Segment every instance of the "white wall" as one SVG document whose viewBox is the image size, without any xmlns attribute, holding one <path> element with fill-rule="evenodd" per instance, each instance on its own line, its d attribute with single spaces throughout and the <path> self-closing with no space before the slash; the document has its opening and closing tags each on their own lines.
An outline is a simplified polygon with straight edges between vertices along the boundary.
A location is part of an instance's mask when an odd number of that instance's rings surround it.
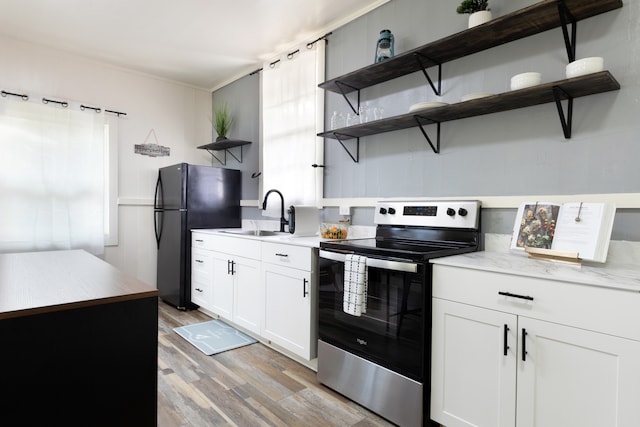
<svg viewBox="0 0 640 427">
<path fill-rule="evenodd" d="M 156 249 L 153 228 L 152 201 L 158 167 L 182 162 L 211 165 L 211 155 L 195 147 L 211 141 L 211 96 L 210 91 L 119 68 L 47 48 L 0 36 L 0 53 L 3 59 L 0 68 L 0 90 L 48 96 L 52 98 L 83 102 L 89 105 L 127 113 L 119 122 L 119 245 L 106 248 L 105 260 L 119 268 L 154 286 L 156 282 Z M 134 144 L 142 144 L 152 128 L 160 145 L 170 147 L 171 156 L 153 158 L 134 153 Z M 156 142 L 151 136 L 148 142 Z"/>
</svg>

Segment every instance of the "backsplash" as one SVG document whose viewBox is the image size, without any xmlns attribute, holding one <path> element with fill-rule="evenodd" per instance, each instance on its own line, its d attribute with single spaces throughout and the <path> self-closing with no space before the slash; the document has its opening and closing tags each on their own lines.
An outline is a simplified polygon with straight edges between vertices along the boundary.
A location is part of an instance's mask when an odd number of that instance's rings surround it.
<svg viewBox="0 0 640 427">
<path fill-rule="evenodd" d="M 610 242 L 606 264 L 632 264 L 636 265 L 640 259 L 640 242 L 628 241 L 621 241 L 613 240 Z M 484 233 L 484 250 L 491 252 L 509 252 L 511 238 L 511 234 L 506 234 Z M 590 265 L 597 266 L 603 264 L 597 263 L 589 263 Z"/>
</svg>

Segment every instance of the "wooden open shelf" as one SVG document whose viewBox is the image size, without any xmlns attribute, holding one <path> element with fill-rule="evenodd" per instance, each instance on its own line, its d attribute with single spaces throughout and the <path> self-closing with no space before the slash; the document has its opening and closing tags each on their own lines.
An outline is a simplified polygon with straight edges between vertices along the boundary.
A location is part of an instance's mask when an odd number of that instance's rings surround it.
<svg viewBox="0 0 640 427">
<path fill-rule="evenodd" d="M 564 100 L 621 89 L 620 85 L 608 70 L 587 75 L 543 84 L 528 88 L 506 92 L 486 97 L 447 105 L 438 107 L 419 110 L 409 113 L 370 122 L 319 133 L 318 136 L 341 140 L 356 138 L 434 123 L 438 123 L 511 110 L 547 103 L 555 102 L 554 87 L 560 88 L 560 99 Z"/>
<path fill-rule="evenodd" d="M 544 0 L 538 3 L 393 57 L 320 84 L 320 88 L 341 94 L 354 112 L 358 113 L 360 101 L 360 90 L 384 82 L 421 70 L 436 94 L 441 95 L 441 64 L 561 26 L 569 63 L 575 60 L 576 29 L 578 21 L 622 7 L 622 0 Z M 571 138 L 573 102 L 574 98 L 620 89 L 620 85 L 608 70 L 588 75 L 539 85 L 528 88 L 433 108 L 424 109 L 392 117 L 319 133 L 318 136 L 338 140 L 353 161 L 358 163 L 360 137 L 414 127 L 418 127 L 435 153 L 440 153 L 440 124 L 443 122 L 555 102 L 565 138 Z M 427 72 L 427 68 L 438 65 L 438 81 L 436 86 Z M 425 130 L 424 125 L 437 124 L 437 133 L 434 142 Z M 347 94 L 357 90 L 357 107 L 353 105 Z M 350 150 L 342 141 L 356 138 L 355 147 Z M 566 100 L 566 114 L 562 104 Z"/>
<path fill-rule="evenodd" d="M 217 141 L 204 145 L 203 145 L 196 148 L 209 150 L 214 151 L 223 150 L 240 146 L 246 145 L 252 143 L 249 141 L 227 139 L 225 140 Z"/>
<path fill-rule="evenodd" d="M 242 147 L 240 150 L 240 157 L 238 157 L 232 153 L 229 149 L 237 147 L 241 147 L 248 144 L 251 144 L 251 141 L 238 140 L 226 139 L 221 139 L 205 145 L 199 146 L 196 148 L 207 150 L 217 161 L 223 165 L 226 165 L 227 153 L 230 155 L 240 163 L 242 163 Z M 224 158 L 220 158 L 215 155 L 214 152 L 224 150 Z"/>
<path fill-rule="evenodd" d="M 320 84 L 319 88 L 338 93 L 347 93 L 365 88 L 397 78 L 433 66 L 438 65 L 494 47 L 559 27 L 564 27 L 568 24 L 610 11 L 622 7 L 622 0 L 546 0 L 495 19 L 479 26 L 465 30 L 398 55 L 379 63 L 376 63 Z M 563 4 L 566 8 L 563 12 Z"/>
</svg>

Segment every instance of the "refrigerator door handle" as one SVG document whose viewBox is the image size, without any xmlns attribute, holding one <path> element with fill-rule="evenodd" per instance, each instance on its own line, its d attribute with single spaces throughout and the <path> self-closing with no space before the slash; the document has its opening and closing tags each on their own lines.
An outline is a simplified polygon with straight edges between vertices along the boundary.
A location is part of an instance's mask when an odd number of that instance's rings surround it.
<svg viewBox="0 0 640 427">
<path fill-rule="evenodd" d="M 156 183 L 154 198 L 154 229 L 157 246 L 159 250 L 162 233 L 163 223 L 163 217 L 160 203 L 163 199 L 162 194 L 163 192 L 161 176 L 161 171 L 158 171 L 158 177 Z"/>
<path fill-rule="evenodd" d="M 154 202 L 154 209 L 161 209 L 162 207 L 159 203 L 162 199 L 163 198 L 158 196 L 162 196 L 163 189 L 162 186 L 162 182 L 160 173 L 159 171 L 155 189 Z"/>
<path fill-rule="evenodd" d="M 163 223 L 163 212 L 161 211 L 154 211 L 154 224 L 155 234 L 157 245 L 158 250 L 160 246 L 160 241 L 162 233 Z"/>
</svg>

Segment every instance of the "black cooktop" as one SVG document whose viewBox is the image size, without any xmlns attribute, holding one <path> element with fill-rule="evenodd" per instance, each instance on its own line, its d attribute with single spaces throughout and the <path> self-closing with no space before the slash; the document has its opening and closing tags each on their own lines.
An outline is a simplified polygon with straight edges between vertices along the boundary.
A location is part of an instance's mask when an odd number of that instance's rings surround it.
<svg viewBox="0 0 640 427">
<path fill-rule="evenodd" d="M 422 261 L 432 258 L 452 255 L 470 252 L 477 250 L 477 244 L 466 242 L 440 241 L 424 241 L 410 240 L 388 239 L 369 238 L 365 239 L 359 239 L 328 241 L 324 241 L 320 243 L 320 248 L 324 250 L 335 251 L 359 254 L 380 258 L 395 258 L 408 259 L 414 261 Z"/>
<path fill-rule="evenodd" d="M 360 254 L 380 258 L 396 258 L 409 259 L 413 261 L 422 262 L 432 258 L 454 255 L 476 251 L 479 245 L 479 230 L 475 229 L 390 225 L 377 225 L 375 238 L 340 240 L 320 242 L 320 248 L 324 250 Z"/>
</svg>

